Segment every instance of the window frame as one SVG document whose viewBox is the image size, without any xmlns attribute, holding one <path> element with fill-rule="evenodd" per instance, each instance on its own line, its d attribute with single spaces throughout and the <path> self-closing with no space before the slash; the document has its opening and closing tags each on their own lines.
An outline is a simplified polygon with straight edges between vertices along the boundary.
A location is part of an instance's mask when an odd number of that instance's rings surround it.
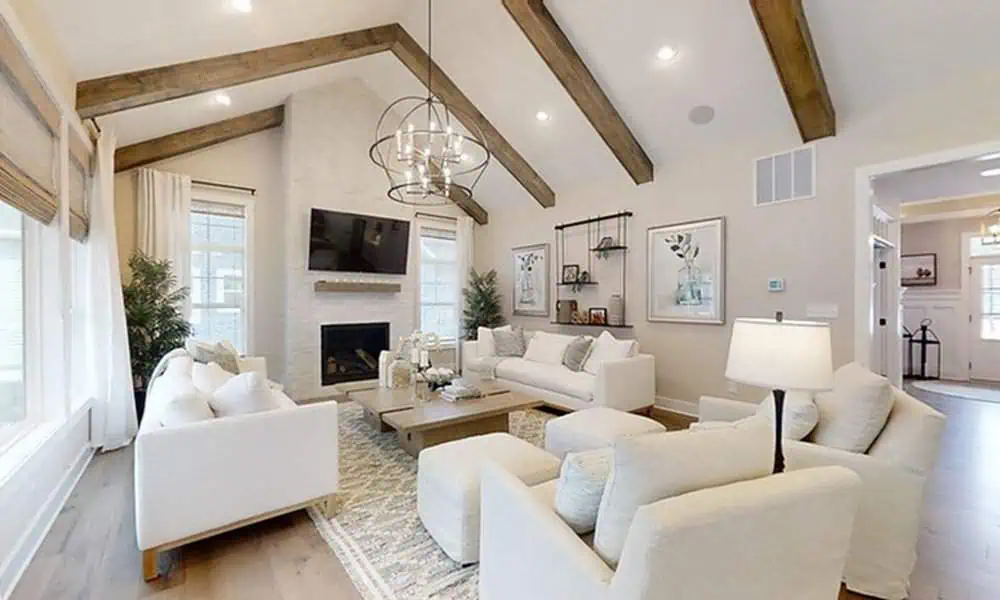
<svg viewBox="0 0 1000 600">
<path fill-rule="evenodd" d="M 245 221 L 244 232 L 243 270 L 244 296 L 243 320 L 245 347 L 242 351 L 248 356 L 254 355 L 255 339 L 253 330 L 254 318 L 254 256 L 255 196 L 240 192 L 232 192 L 201 185 L 194 183 L 192 187 L 192 203 L 197 202 L 237 206 L 243 208 Z M 198 246 L 192 241 L 190 247 L 192 261 L 195 250 L 211 252 L 212 246 Z M 193 297 L 190 297 L 190 307 L 192 314 L 196 307 Z M 192 288 L 193 272 L 192 268 L 192 280 L 186 282 L 188 287 Z M 213 308 L 210 306 L 201 308 Z"/>
<path fill-rule="evenodd" d="M 426 331 L 423 326 L 423 313 L 422 309 L 425 305 L 422 300 L 423 274 L 424 263 L 421 245 L 421 241 L 424 236 L 424 230 L 435 230 L 449 233 L 455 236 L 454 241 L 456 245 L 456 258 L 453 264 L 456 272 L 456 285 L 461 289 L 462 281 L 458 272 L 459 264 L 458 256 L 457 221 L 446 217 L 421 217 L 416 220 L 417 229 L 415 256 L 416 254 L 417 271 L 415 311 L 415 322 L 419 330 Z M 454 338 L 441 338 L 441 349 L 450 349 L 457 346 L 461 334 L 460 327 Z M 455 307 L 456 318 L 460 318 L 461 303 L 456 296 L 452 303 L 431 303 L 427 306 L 446 306 L 451 305 Z M 431 261 L 435 264 L 448 264 L 450 261 Z"/>
</svg>

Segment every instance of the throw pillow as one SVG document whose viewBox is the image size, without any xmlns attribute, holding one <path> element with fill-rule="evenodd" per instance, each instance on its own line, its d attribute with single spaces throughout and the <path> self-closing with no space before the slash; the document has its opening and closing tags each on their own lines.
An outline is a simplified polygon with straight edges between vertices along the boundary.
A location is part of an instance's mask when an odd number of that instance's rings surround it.
<svg viewBox="0 0 1000 600">
<path fill-rule="evenodd" d="M 225 370 L 233 374 L 239 374 L 238 354 L 228 349 L 222 344 L 213 344 L 197 340 L 189 337 L 184 346 L 196 362 L 207 364 L 212 362 L 216 363 Z"/>
<path fill-rule="evenodd" d="M 857 363 L 851 363 L 838 368 L 834 374 L 833 390 L 816 394 L 815 401 L 819 411 L 819 421 L 813 433 L 813 441 L 817 444 L 856 453 L 865 453 L 885 426 L 892 408 L 894 398 L 889 381 Z"/>
<path fill-rule="evenodd" d="M 599 509 L 594 540 L 594 549 L 613 569 L 620 559 L 629 529 L 636 512 L 641 506 L 698 490 L 767 476 L 773 468 L 773 446 L 770 433 L 765 427 L 708 429 L 697 433 L 682 431 L 623 438 L 615 441 L 612 470 Z"/>
<path fill-rule="evenodd" d="M 495 355 L 499 357 L 520 357 L 524 356 L 525 350 L 525 344 L 522 330 L 520 328 L 509 331 L 499 330 L 493 330 L 493 338 L 495 349 Z"/>
<path fill-rule="evenodd" d="M 584 535 L 593 531 L 596 525 L 601 500 L 611 469 L 613 454 L 613 448 L 601 449 L 567 454 L 561 467 L 555 501 L 555 510 L 570 527 L 579 535 Z"/>
<path fill-rule="evenodd" d="M 593 346 L 594 339 L 582 336 L 576 338 L 570 343 L 565 352 L 563 359 L 563 364 L 569 369 L 574 372 L 578 372 L 582 370 L 585 362 Z"/>
<path fill-rule="evenodd" d="M 493 329 L 480 326 L 477 330 L 478 352 L 479 357 L 489 357 L 496 356 L 495 350 L 494 337 L 493 333 L 496 331 L 510 331 L 513 329 L 508 325 Z"/>
<path fill-rule="evenodd" d="M 527 349 L 524 355 L 524 360 L 557 366 L 562 364 L 567 349 L 574 338 L 570 336 L 541 332 L 537 332 L 527 344 Z"/>
<path fill-rule="evenodd" d="M 207 364 L 195 363 L 192 368 L 191 377 L 195 387 L 201 392 L 210 396 L 231 379 L 234 375 L 224 370 L 216 363 L 212 362 Z"/>
<path fill-rule="evenodd" d="M 638 355 L 638 343 L 634 340 L 618 340 L 605 330 L 595 341 L 583 368 L 585 372 L 596 376 L 604 362 L 624 359 Z"/>
<path fill-rule="evenodd" d="M 175 377 L 173 376 L 187 377 L 191 377 L 193 372 L 193 361 L 191 356 L 183 355 L 170 359 L 167 363 L 162 376 Z"/>
<path fill-rule="evenodd" d="M 207 396 L 197 390 L 193 385 L 175 395 L 159 412 L 159 422 L 162 427 L 173 427 L 213 419 L 215 415 L 209 405 Z"/>
<path fill-rule="evenodd" d="M 786 393 L 782 417 L 782 434 L 783 438 L 797 441 L 805 439 L 815 428 L 819 420 L 819 410 L 813 401 L 811 392 L 789 391 Z M 775 412 L 773 394 L 769 394 L 761 403 L 756 414 L 765 418 L 773 425 Z"/>
<path fill-rule="evenodd" d="M 274 393 L 267 384 L 265 379 L 255 372 L 249 372 L 232 377 L 213 394 L 209 403 L 216 416 L 223 417 L 242 415 L 272 410 L 280 407 L 278 400 L 274 397 Z"/>
</svg>

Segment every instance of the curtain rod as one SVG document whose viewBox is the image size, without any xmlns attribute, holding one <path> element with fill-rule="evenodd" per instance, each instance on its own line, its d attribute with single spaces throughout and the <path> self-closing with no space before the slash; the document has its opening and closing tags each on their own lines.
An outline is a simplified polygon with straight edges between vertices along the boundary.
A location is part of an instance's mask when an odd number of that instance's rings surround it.
<svg viewBox="0 0 1000 600">
<path fill-rule="evenodd" d="M 236 191 L 240 191 L 248 193 L 252 196 L 256 196 L 257 189 L 252 187 L 209 181 L 192 179 L 192 184 L 223 189 L 227 189 Z"/>
</svg>

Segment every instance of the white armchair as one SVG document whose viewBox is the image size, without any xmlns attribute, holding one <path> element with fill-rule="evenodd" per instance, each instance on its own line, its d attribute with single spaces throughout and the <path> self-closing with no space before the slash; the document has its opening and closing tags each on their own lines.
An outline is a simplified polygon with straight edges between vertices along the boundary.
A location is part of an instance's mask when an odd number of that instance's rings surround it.
<svg viewBox="0 0 1000 600">
<path fill-rule="evenodd" d="M 893 388 L 894 404 L 886 426 L 866 454 L 856 454 L 805 442 L 786 441 L 784 448 L 788 470 L 794 470 L 833 465 L 848 467 L 859 475 L 863 484 L 861 502 L 843 581 L 851 591 L 888 600 L 901 600 L 908 596 L 909 578 L 916 562 L 916 548 L 919 535 L 926 478 L 934 466 L 945 422 L 943 415 L 901 390 Z M 699 421 L 734 421 L 754 414 L 757 408 L 754 404 L 713 397 L 702 397 L 699 403 Z"/>
<path fill-rule="evenodd" d="M 557 597 L 578 600 L 729 600 L 736 597 L 742 600 L 831 600 L 837 597 L 858 501 L 859 478 L 844 468 L 814 469 L 698 491 L 640 507 L 631 525 L 617 570 L 613 570 L 555 513 L 548 497 L 492 464 L 482 476 L 480 595 L 481 600 L 549 600 Z"/>
</svg>

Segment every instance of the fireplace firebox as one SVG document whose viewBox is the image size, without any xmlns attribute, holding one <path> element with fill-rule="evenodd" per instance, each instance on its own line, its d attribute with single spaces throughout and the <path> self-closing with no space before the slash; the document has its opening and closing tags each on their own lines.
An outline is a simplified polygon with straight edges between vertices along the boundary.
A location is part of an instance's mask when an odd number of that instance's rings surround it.
<svg viewBox="0 0 1000 600">
<path fill-rule="evenodd" d="M 320 369 L 322 385 L 326 386 L 348 382 L 378 379 L 378 360 L 381 352 L 390 349 L 390 323 L 366 323 L 364 324 L 333 324 L 321 326 L 321 362 Z"/>
</svg>

